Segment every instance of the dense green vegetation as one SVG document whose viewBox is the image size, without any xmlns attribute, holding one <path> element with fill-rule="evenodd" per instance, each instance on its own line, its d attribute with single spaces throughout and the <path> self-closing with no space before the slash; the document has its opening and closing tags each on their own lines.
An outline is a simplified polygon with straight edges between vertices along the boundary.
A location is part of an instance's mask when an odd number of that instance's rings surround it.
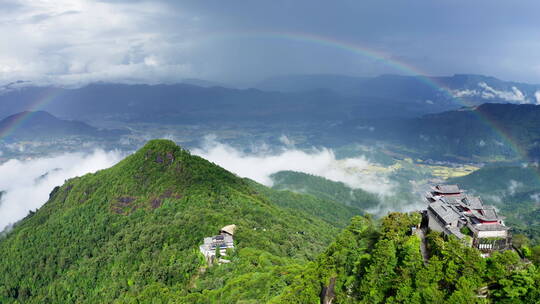
<svg viewBox="0 0 540 304">
<path fill-rule="evenodd" d="M 337 201 L 364 210 L 375 207 L 380 203 L 378 197 L 375 195 L 360 189 L 352 189 L 343 183 L 331 181 L 322 177 L 312 175 L 304 173 L 291 171 L 282 171 L 272 175 L 271 177 L 274 183 L 273 186 L 274 189 L 286 189 L 302 193 L 310 194 L 320 198 Z"/>
<path fill-rule="evenodd" d="M 418 194 L 411 192 L 412 185 L 410 180 L 425 180 L 429 175 L 419 170 L 412 164 L 404 162 L 404 166 L 387 174 L 392 183 L 392 190 L 385 194 L 375 194 L 359 189 L 354 189 L 341 182 L 332 181 L 325 178 L 304 173 L 291 171 L 283 171 L 276 173 L 271 176 L 273 181 L 273 189 L 287 189 L 298 193 L 311 195 L 321 200 L 326 201 L 330 200 L 335 202 L 336 210 L 320 209 L 320 212 L 331 214 L 343 208 L 342 203 L 359 210 L 359 213 L 370 213 L 378 217 L 382 217 L 390 210 L 401 210 L 410 207 L 410 203 L 418 201 Z M 295 203 L 297 207 L 303 203 L 299 201 Z"/>
<path fill-rule="evenodd" d="M 364 213 L 364 210 L 347 204 L 347 201 L 333 200 L 328 197 L 311 195 L 310 194 L 298 193 L 286 190 L 277 190 L 266 187 L 250 180 L 246 180 L 258 192 L 265 196 L 273 203 L 283 208 L 289 209 L 294 212 L 299 210 L 312 217 L 319 218 L 329 223 L 334 226 L 341 228 L 345 228 L 349 223 L 352 215 L 359 215 Z"/>
<path fill-rule="evenodd" d="M 427 235 L 428 262 L 424 261 L 420 250 L 423 239 L 410 233 L 410 227 L 420 224 L 420 214 L 391 213 L 379 221 L 359 216 L 360 209 L 337 202 L 340 192 L 325 198 L 266 188 L 252 181 L 240 178 L 215 165 L 180 148 L 170 141 L 154 140 L 112 168 L 69 180 L 63 186 L 54 189 L 48 202 L 36 212 L 31 214 L 0 239 L 0 303 L 320 303 L 321 295 L 338 303 L 533 303 L 540 295 L 540 275 L 535 264 L 523 263 L 515 252 L 505 252 L 483 260 L 476 250 L 466 247 L 455 239 L 445 240 L 435 233 Z M 236 223 L 235 250 L 228 255 L 230 263 L 208 268 L 198 249 L 204 237 L 214 235 L 222 226 Z M 522 253 L 532 257 L 532 249 L 525 245 Z"/>
<path fill-rule="evenodd" d="M 517 253 L 510 251 L 494 254 L 489 258 L 481 258 L 477 250 L 467 247 L 455 239 L 444 240 L 440 235 L 434 232 L 427 235 L 426 240 L 429 260 L 424 261 L 420 249 L 422 240 L 419 236 L 409 234 L 410 227 L 419 223 L 420 219 L 418 214 L 391 213 L 382 220 L 380 229 L 376 229 L 369 219 L 358 217 L 353 219 L 351 225 L 343 231 L 322 255 L 308 266 L 279 297 L 273 299 L 273 303 L 318 303 L 321 297 L 334 303 L 537 303 L 540 296 L 540 271 L 535 265 L 521 261 Z"/>
<path fill-rule="evenodd" d="M 338 231 L 330 222 L 344 226 L 353 213 L 326 217 L 325 213 L 318 217 L 299 209 L 289 202 L 287 208 L 281 208 L 248 182 L 201 158 L 192 155 L 168 141 L 151 141 L 142 149 L 111 168 L 70 180 L 52 192 L 50 200 L 40 209 L 17 225 L 0 243 L 0 302 L 49 303 L 83 302 L 100 303 L 130 303 L 156 297 L 166 299 L 170 297 L 206 303 L 225 292 L 235 292 L 230 296 L 236 300 L 266 299 L 279 293 L 280 287 L 287 284 L 288 277 L 271 275 L 285 265 L 297 264 L 313 258 L 328 245 Z M 233 223 L 239 226 L 236 236 L 237 250 L 232 257 L 233 263 L 201 273 L 205 266 L 198 250 L 204 236 L 214 235 L 222 226 Z M 247 282 L 255 285 L 246 289 Z"/>
</svg>

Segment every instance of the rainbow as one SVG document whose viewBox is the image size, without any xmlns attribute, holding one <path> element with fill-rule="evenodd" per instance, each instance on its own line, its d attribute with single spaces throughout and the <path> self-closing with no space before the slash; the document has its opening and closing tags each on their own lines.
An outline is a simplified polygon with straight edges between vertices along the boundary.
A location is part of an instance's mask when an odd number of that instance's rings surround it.
<svg viewBox="0 0 540 304">
<path fill-rule="evenodd" d="M 33 116 L 36 112 L 40 110 L 46 105 L 50 103 L 56 99 L 65 90 L 55 87 L 45 89 L 36 99 L 36 100 L 30 103 L 23 112 L 12 120 L 6 125 L 0 128 L 0 140 L 4 139 L 12 134 L 19 127 L 26 121 Z"/>
<path fill-rule="evenodd" d="M 225 32 L 217 33 L 204 39 L 212 40 L 253 39 L 262 39 L 285 40 L 300 42 L 322 46 L 341 50 L 359 55 L 381 63 L 384 65 L 407 75 L 414 76 L 420 81 L 434 89 L 442 93 L 449 99 L 465 107 L 470 107 L 471 103 L 455 95 L 450 88 L 425 72 L 405 62 L 396 59 L 382 51 L 372 49 L 349 42 L 335 39 L 330 37 L 311 34 L 312 33 L 292 32 L 250 31 L 244 31 L 242 32 Z M 527 153 L 506 132 L 487 116 L 477 111 L 474 112 L 482 122 L 495 131 L 508 147 L 523 159 L 527 159 Z"/>
<path fill-rule="evenodd" d="M 235 39 L 265 39 L 286 40 L 311 44 L 338 49 L 372 59 L 404 74 L 415 76 L 420 81 L 442 93 L 448 98 L 463 106 L 471 106 L 466 100 L 456 97 L 450 89 L 423 71 L 407 63 L 400 61 L 381 51 L 372 49 L 349 42 L 335 39 L 330 37 L 298 32 L 281 32 L 259 31 L 245 31 L 241 32 L 221 32 L 206 36 L 201 40 L 206 41 L 225 40 L 228 42 Z M 52 88 L 47 90 L 34 102 L 30 104 L 25 112 L 16 119 L 0 130 L 0 140 L 12 134 L 22 123 L 30 118 L 34 112 L 43 108 L 43 106 L 53 101 L 62 93 L 63 89 Z M 492 128 L 507 145 L 522 158 L 526 159 L 526 152 L 519 147 L 512 138 L 486 116 L 476 112 L 478 116 L 488 127 Z"/>
</svg>

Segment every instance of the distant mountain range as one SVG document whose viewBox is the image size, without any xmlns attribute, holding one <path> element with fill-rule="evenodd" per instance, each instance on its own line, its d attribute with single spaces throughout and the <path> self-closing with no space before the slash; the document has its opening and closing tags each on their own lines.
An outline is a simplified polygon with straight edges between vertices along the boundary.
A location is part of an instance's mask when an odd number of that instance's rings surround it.
<svg viewBox="0 0 540 304">
<path fill-rule="evenodd" d="M 453 98 L 459 104 L 477 105 L 482 103 L 491 102 L 525 104 L 540 104 L 540 85 L 503 81 L 493 77 L 470 74 L 457 74 L 452 76 L 432 77 L 415 76 L 383 75 L 375 77 L 357 77 L 338 75 L 289 75 L 269 78 L 254 85 L 254 87 L 264 90 L 287 92 L 296 92 L 327 89 L 348 96 L 356 96 L 375 97 L 395 100 L 399 102 L 416 100 L 428 103 L 441 103 Z"/>
<path fill-rule="evenodd" d="M 335 91 L 335 92 L 350 96 L 358 95 L 364 82 L 370 78 L 364 77 L 359 77 L 340 75 L 320 74 L 318 75 L 287 75 L 271 77 L 254 84 L 253 87 L 265 91 L 293 92 L 297 92 L 319 90 L 325 89 Z"/>
<path fill-rule="evenodd" d="M 476 75 L 456 75 L 449 77 L 424 78 L 413 76 L 386 75 L 370 78 L 365 78 L 335 75 L 306 75 L 302 76 L 287 76 L 272 78 L 255 85 L 255 89 L 226 88 L 216 83 L 199 80 L 186 80 L 187 83 L 166 85 L 136 85 L 97 83 L 78 88 L 38 87 L 19 82 L 4 86 L 0 91 L 0 118 L 27 110 L 35 105 L 57 116 L 80 120 L 87 120 L 144 121 L 174 123 L 238 122 L 304 122 L 341 121 L 359 118 L 376 118 L 415 117 L 459 108 L 465 105 L 477 105 L 488 102 L 496 103 L 537 104 L 540 97 L 540 86 L 502 81 L 491 77 Z"/>
<path fill-rule="evenodd" d="M 0 96 L 0 117 L 26 110 L 43 99 L 41 108 L 57 116 L 80 120 L 103 120 L 171 123 L 246 122 L 305 122 L 336 121 L 358 117 L 413 117 L 427 113 L 432 113 L 459 107 L 450 103 L 426 104 L 423 100 L 420 105 L 415 102 L 399 102 L 395 100 L 375 97 L 355 97 L 343 96 L 331 90 L 319 90 L 300 92 L 268 92 L 257 89 L 234 89 L 219 87 L 203 87 L 183 84 L 165 85 L 92 84 L 81 88 L 72 89 L 49 87 L 26 87 L 8 91 Z"/>
<path fill-rule="evenodd" d="M 458 159 L 495 160 L 517 160 L 522 157 L 532 160 L 540 160 L 540 106 L 534 105 L 499 104 L 488 103 L 475 107 L 464 108 L 457 110 L 427 115 L 418 118 L 390 120 L 385 121 L 373 120 L 369 122 L 363 121 L 350 121 L 333 132 L 339 134 L 343 133 L 354 134 L 348 139 L 361 138 L 369 138 L 385 141 L 392 141 L 408 147 L 423 157 L 438 159 L 445 158 Z"/>
<path fill-rule="evenodd" d="M 256 126 L 266 131 L 269 123 L 287 130 L 297 123 L 309 137 L 305 145 L 339 146 L 368 139 L 395 142 L 422 158 L 454 160 L 516 160 L 523 156 L 533 160 L 540 159 L 540 107 L 536 106 L 540 97 L 540 86 L 499 80 L 495 78 L 481 75 L 456 75 L 448 77 L 425 78 L 414 76 L 385 75 L 369 78 L 334 75 L 297 75 L 277 77 L 259 83 L 256 89 L 225 88 L 215 83 L 198 80 L 185 80 L 199 85 L 186 84 L 138 85 L 98 83 L 78 88 L 38 87 L 19 82 L 8 84 L 0 91 L 0 117 L 6 117 L 3 129 L 27 109 L 40 108 L 56 116 L 75 121 L 56 121 L 49 115 L 29 115 L 32 119 L 23 123 L 13 137 L 76 134 L 103 137 L 121 134 L 118 130 L 100 130 L 76 121 L 86 121 L 98 126 L 102 122 L 113 122 L 116 126 L 124 123 L 189 124 L 205 124 L 219 128 L 225 124 L 232 124 L 237 128 Z"/>
<path fill-rule="evenodd" d="M 126 130 L 104 130 L 93 127 L 83 122 L 77 121 L 59 119 L 47 112 L 43 111 L 39 111 L 33 112 L 25 111 L 7 117 L 0 121 L 0 129 L 4 140 L 43 139 L 50 139 L 68 136 L 83 136 L 101 138 L 106 138 L 117 137 L 130 132 Z"/>
</svg>

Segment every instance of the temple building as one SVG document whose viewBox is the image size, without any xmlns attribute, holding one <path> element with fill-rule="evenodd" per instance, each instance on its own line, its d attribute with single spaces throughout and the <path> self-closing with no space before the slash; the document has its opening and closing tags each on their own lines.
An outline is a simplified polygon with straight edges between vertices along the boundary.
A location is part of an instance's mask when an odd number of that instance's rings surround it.
<svg viewBox="0 0 540 304">
<path fill-rule="evenodd" d="M 216 260 L 216 254 L 219 250 L 219 256 L 227 256 L 227 249 L 234 249 L 234 240 L 233 238 L 236 227 L 236 225 L 229 225 L 220 229 L 219 234 L 211 237 L 205 237 L 203 241 L 203 245 L 200 246 L 201 253 L 205 256 L 206 260 L 209 265 L 213 264 Z M 217 260 L 218 263 L 228 263 L 230 260 L 222 259 L 218 257 Z"/>
<path fill-rule="evenodd" d="M 436 185 L 427 193 L 426 198 L 429 206 L 425 212 L 427 219 L 429 229 L 441 232 L 447 235 L 453 235 L 461 240 L 470 240 L 470 245 L 484 252 L 490 252 L 496 250 L 503 250 L 511 248 L 511 235 L 509 231 L 510 228 L 504 225 L 503 217 L 498 215 L 496 209 L 492 206 L 484 205 L 482 201 L 479 197 L 468 195 L 456 185 Z"/>
</svg>

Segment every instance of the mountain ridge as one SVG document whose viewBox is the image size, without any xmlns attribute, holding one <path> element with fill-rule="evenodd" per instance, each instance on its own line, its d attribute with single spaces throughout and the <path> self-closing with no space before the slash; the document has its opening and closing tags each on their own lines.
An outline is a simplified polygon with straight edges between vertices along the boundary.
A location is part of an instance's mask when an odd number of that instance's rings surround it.
<svg viewBox="0 0 540 304">
<path fill-rule="evenodd" d="M 116 129 L 114 130 L 104 130 L 93 127 L 84 122 L 72 120 L 67 120 L 61 119 L 45 111 L 24 111 L 6 117 L 0 121 L 0 130 L 7 132 L 3 137 L 8 140 L 16 140 L 32 138 L 57 138 L 67 136 L 87 136 L 101 138 L 116 137 L 130 133 L 129 131 Z"/>
<path fill-rule="evenodd" d="M 489 301 L 527 303 L 539 296 L 540 278 L 534 265 L 525 262 L 513 251 L 498 253 L 484 260 L 476 249 L 466 246 L 454 238 L 445 239 L 433 232 L 424 237 L 410 231 L 421 224 L 421 213 L 391 213 L 377 223 L 369 217 L 354 216 L 357 210 L 337 203 L 285 191 L 277 191 L 238 177 L 222 168 L 190 153 L 169 140 L 151 140 L 146 145 L 111 168 L 71 179 L 52 191 L 48 202 L 0 237 L 0 303 L 61 303 L 68 302 L 91 303 L 101 302 L 122 303 L 260 303 L 348 303 L 352 300 L 362 303 L 479 303 L 478 293 Z M 229 262 L 212 266 L 206 263 L 198 248 L 205 237 L 215 235 L 221 227 L 235 223 L 234 250 L 222 258 Z M 428 257 L 421 256 L 420 246 L 424 242 L 428 249 Z M 343 210 L 329 215 L 335 209 Z"/>
<path fill-rule="evenodd" d="M 503 81 L 492 77 L 477 75 L 457 75 L 446 77 L 433 77 L 394 75 L 383 75 L 375 77 L 359 77 L 339 75 L 294 75 L 278 77 L 279 83 L 270 87 L 255 84 L 252 88 L 239 89 L 200 80 L 174 84 L 146 84 L 90 83 L 80 87 L 74 87 L 18 85 L 15 89 L 6 90 L 0 96 L 0 117 L 26 110 L 34 103 L 46 96 L 54 96 L 54 102 L 43 105 L 43 109 L 55 115 L 80 120 L 105 119 L 127 121 L 180 122 L 187 123 L 197 121 L 257 121 L 282 122 L 286 119 L 300 119 L 304 121 L 333 121 L 346 120 L 352 117 L 412 117 L 459 108 L 465 104 L 476 105 L 487 102 L 537 103 L 536 96 L 540 89 L 539 85 Z"/>
<path fill-rule="evenodd" d="M 54 189 L 45 205 L 16 225 L 0 241 L 0 302 L 11 303 L 18 301 L 30 303 L 77 301 L 82 302 L 127 302 L 152 298 L 152 293 L 160 290 L 164 298 L 170 293 L 179 299 L 189 297 L 189 302 L 207 303 L 211 299 L 219 296 L 229 282 L 219 278 L 242 279 L 244 283 L 255 282 L 262 285 L 256 295 L 262 299 L 273 297 L 278 291 L 264 284 L 282 284 L 291 277 L 259 277 L 251 269 L 259 263 L 260 272 L 307 260 L 323 249 L 339 229 L 330 222 L 339 222 L 343 227 L 354 214 L 352 209 L 347 209 L 333 217 L 322 214 L 318 216 L 297 208 L 293 200 L 287 205 L 287 193 L 276 198 L 267 197 L 246 181 L 166 140 L 152 140 L 139 150 L 111 168 L 68 180 L 63 186 Z M 215 234 L 219 228 L 229 224 L 236 224 L 234 262 L 222 267 L 229 270 L 227 274 L 220 274 L 219 268 L 207 270 L 207 274 L 200 277 L 201 267 L 206 267 L 197 249 L 204 237 Z M 211 293 L 204 292 L 206 284 L 212 284 L 217 292 Z M 255 296 L 243 289 L 241 297 L 247 300 Z M 273 203 L 272 199 L 280 199 L 280 204 Z"/>
</svg>

